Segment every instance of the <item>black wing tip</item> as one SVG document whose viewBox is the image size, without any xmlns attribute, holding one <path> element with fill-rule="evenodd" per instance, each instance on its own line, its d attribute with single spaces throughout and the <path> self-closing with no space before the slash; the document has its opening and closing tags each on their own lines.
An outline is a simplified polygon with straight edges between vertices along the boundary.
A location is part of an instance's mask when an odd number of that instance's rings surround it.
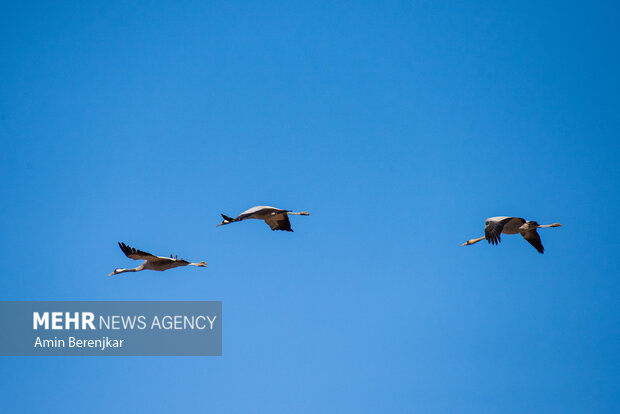
<svg viewBox="0 0 620 414">
<path fill-rule="evenodd" d="M 501 241 L 500 237 L 492 235 L 487 235 L 486 238 L 489 244 L 493 245 L 497 245 Z"/>
<path fill-rule="evenodd" d="M 131 253 L 132 255 L 132 248 L 122 242 L 118 242 L 118 244 L 123 253 L 127 256 L 129 256 Z"/>
<path fill-rule="evenodd" d="M 128 256 L 132 254 L 134 254 L 138 252 L 138 250 L 129 246 L 122 242 L 119 242 L 119 246 L 125 255 Z"/>
</svg>

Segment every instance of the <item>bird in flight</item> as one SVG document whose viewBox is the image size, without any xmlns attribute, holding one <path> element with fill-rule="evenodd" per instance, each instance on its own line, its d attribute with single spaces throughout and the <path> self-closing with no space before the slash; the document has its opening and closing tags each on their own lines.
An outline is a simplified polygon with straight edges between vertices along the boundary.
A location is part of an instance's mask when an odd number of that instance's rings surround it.
<svg viewBox="0 0 620 414">
<path fill-rule="evenodd" d="M 135 268 L 131 268 L 127 269 L 123 268 L 117 268 L 107 276 L 110 276 L 126 272 L 135 272 L 145 270 L 149 270 L 162 271 L 178 267 L 190 265 L 190 266 L 207 267 L 206 262 L 191 263 L 185 260 L 170 256 L 170 257 L 155 256 L 149 253 L 130 247 L 119 241 L 119 246 L 125 255 L 129 258 L 136 260 L 145 260 L 142 264 Z"/>
<path fill-rule="evenodd" d="M 513 217 L 499 216 L 486 219 L 485 226 L 485 236 L 478 238 L 468 240 L 460 246 L 471 245 L 485 239 L 491 244 L 496 245 L 501 241 L 500 234 L 521 234 L 540 254 L 544 253 L 544 248 L 537 230 L 538 228 L 559 227 L 563 225 L 556 223 L 545 225 L 540 225 L 535 221 L 528 221 L 519 217 Z"/>
<path fill-rule="evenodd" d="M 255 206 L 238 215 L 235 219 L 222 214 L 224 220 L 215 227 L 249 219 L 256 219 L 263 220 L 270 226 L 271 230 L 293 231 L 289 219 L 288 215 L 309 215 L 309 212 L 294 212 L 267 206 Z"/>
</svg>

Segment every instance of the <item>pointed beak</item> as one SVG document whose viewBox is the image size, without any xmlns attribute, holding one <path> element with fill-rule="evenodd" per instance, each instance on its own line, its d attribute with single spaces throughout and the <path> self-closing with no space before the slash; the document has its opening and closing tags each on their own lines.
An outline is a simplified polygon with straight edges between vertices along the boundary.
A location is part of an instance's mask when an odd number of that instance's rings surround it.
<svg viewBox="0 0 620 414">
<path fill-rule="evenodd" d="M 224 224 L 225 223 L 221 223 L 217 225 L 215 226 L 218 227 Z"/>
<path fill-rule="evenodd" d="M 468 244 L 466 243 L 464 243 L 459 246 L 464 246 Z"/>
</svg>

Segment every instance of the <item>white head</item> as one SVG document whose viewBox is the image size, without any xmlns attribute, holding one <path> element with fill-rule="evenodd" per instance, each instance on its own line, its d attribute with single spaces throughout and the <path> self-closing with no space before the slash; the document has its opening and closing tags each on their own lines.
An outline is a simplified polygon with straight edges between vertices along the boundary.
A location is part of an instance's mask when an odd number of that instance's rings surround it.
<svg viewBox="0 0 620 414">
<path fill-rule="evenodd" d="M 223 214 L 221 214 L 222 218 L 224 219 L 221 223 L 216 226 L 217 227 L 231 223 L 235 221 L 234 219 Z"/>
<path fill-rule="evenodd" d="M 483 237 L 467 240 L 466 242 L 460 245 L 461 246 L 471 245 L 476 243 L 484 239 L 485 239 L 484 235 Z"/>
</svg>

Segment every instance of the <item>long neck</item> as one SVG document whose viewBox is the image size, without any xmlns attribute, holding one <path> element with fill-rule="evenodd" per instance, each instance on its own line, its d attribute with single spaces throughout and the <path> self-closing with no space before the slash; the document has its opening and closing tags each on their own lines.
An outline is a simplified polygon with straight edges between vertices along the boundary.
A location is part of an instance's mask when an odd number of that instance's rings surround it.
<svg viewBox="0 0 620 414">
<path fill-rule="evenodd" d="M 136 272 L 142 270 L 144 270 L 143 269 L 142 265 L 139 266 L 135 268 L 125 269 L 117 269 L 114 274 L 118 274 L 128 272 Z"/>
<path fill-rule="evenodd" d="M 552 223 L 554 224 L 543 225 L 539 225 L 538 228 L 545 228 L 554 227 L 558 227 L 563 226 L 559 223 Z"/>
<path fill-rule="evenodd" d="M 116 270 L 108 275 L 109 276 L 110 276 L 122 273 L 129 272 L 135 272 L 139 271 L 144 270 L 144 263 L 137 267 L 128 269 L 122 268 L 114 269 Z"/>
</svg>

